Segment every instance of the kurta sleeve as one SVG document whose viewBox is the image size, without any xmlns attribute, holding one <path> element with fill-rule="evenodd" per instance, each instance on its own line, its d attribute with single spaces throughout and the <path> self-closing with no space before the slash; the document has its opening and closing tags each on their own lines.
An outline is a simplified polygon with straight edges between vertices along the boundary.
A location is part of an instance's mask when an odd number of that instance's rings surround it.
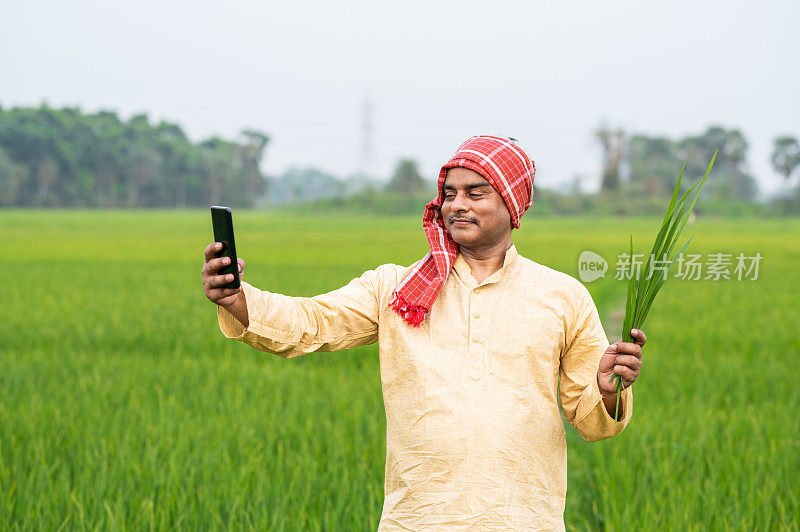
<svg viewBox="0 0 800 532">
<path fill-rule="evenodd" d="M 573 300 L 572 316 L 567 318 L 565 347 L 560 360 L 560 398 L 565 418 L 575 427 L 583 439 L 591 442 L 609 438 L 619 434 L 627 426 L 632 416 L 633 400 L 631 387 L 624 389 L 621 393 L 619 409 L 623 418 L 618 423 L 609 415 L 604 405 L 596 377 L 600 360 L 609 343 L 602 326 L 597 309 L 588 291 L 583 285 L 577 283 L 576 294 Z"/>
<path fill-rule="evenodd" d="M 289 358 L 316 351 L 334 351 L 372 343 L 377 340 L 379 307 L 378 303 L 381 268 L 366 272 L 343 287 L 315 297 L 293 297 L 260 290 L 245 282 L 241 283 L 247 305 L 249 324 L 247 328 L 221 306 L 217 307 L 219 327 L 225 336 L 245 343 L 259 350 Z"/>
</svg>

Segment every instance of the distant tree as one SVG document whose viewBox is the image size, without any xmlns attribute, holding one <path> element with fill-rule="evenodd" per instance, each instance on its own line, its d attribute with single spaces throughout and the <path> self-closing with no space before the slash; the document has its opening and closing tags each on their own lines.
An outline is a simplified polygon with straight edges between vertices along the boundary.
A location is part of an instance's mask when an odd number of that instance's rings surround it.
<svg viewBox="0 0 800 532">
<path fill-rule="evenodd" d="M 345 192 L 345 184 L 334 176 L 316 168 L 300 168 L 294 167 L 288 169 L 274 179 L 270 185 L 269 203 L 275 205 L 299 202 L 306 202 L 326 198 L 343 196 Z"/>
<path fill-rule="evenodd" d="M 137 206 L 140 192 L 143 188 L 156 182 L 159 176 L 162 159 L 159 153 L 154 149 L 150 147 L 141 145 L 134 145 L 129 151 L 125 158 L 125 169 L 124 174 L 127 178 L 128 190 L 126 204 L 129 208 Z"/>
<path fill-rule="evenodd" d="M 626 155 L 630 176 L 630 182 L 642 193 L 649 196 L 659 197 L 669 195 L 674 188 L 682 162 L 677 144 L 670 139 L 663 137 L 650 137 L 643 135 L 633 135 L 630 139 Z"/>
<path fill-rule="evenodd" d="M 625 132 L 621 129 L 612 129 L 607 123 L 602 123 L 595 131 L 595 137 L 600 144 L 603 151 L 603 165 L 601 185 L 601 192 L 610 192 L 618 190 L 621 182 L 620 175 L 620 167 L 624 157 L 626 138 Z"/>
<path fill-rule="evenodd" d="M 265 181 L 258 168 L 269 137 L 257 132 L 245 130 L 239 143 L 212 138 L 198 145 L 189 141 L 179 125 L 163 121 L 154 126 L 143 113 L 125 121 L 109 110 L 87 115 L 76 108 L 55 109 L 44 104 L 37 108 L 0 108 L 0 204 L 48 206 L 91 206 L 114 207 L 123 204 L 130 206 L 205 206 L 212 196 L 236 206 L 254 205 L 255 197 L 265 192 Z"/>
<path fill-rule="evenodd" d="M 237 164 L 240 160 L 237 156 L 238 147 L 235 143 L 214 137 L 205 141 L 200 145 L 203 149 L 205 174 L 208 197 L 207 201 L 208 205 L 218 205 L 225 197 L 225 202 L 231 205 L 241 205 L 241 194 L 237 197 L 235 191 L 243 189 L 234 186 L 238 171 Z"/>
<path fill-rule="evenodd" d="M 94 171 L 96 176 L 95 195 L 95 203 L 100 206 L 117 207 L 120 201 L 120 182 L 123 170 L 125 153 L 130 143 L 124 137 L 124 125 L 115 113 L 107 111 L 101 111 L 93 118 L 92 129 L 96 138 L 91 148 L 89 165 Z"/>
<path fill-rule="evenodd" d="M 692 178 L 686 182 L 691 183 L 695 179 L 702 176 L 715 151 L 718 149 L 713 171 L 705 186 L 703 194 L 721 199 L 736 199 L 749 202 L 756 197 L 758 190 L 756 180 L 747 172 L 746 161 L 748 144 L 741 131 L 734 129 L 726 129 L 719 126 L 711 126 L 701 135 L 686 137 L 679 142 L 680 154 L 686 161 L 686 176 Z"/>
<path fill-rule="evenodd" d="M 125 203 L 127 207 L 134 207 L 141 203 L 146 206 L 153 206 L 146 198 L 142 203 L 139 197 L 144 188 L 154 185 L 160 178 L 162 174 L 161 166 L 163 159 L 158 150 L 159 144 L 157 130 L 152 127 L 147 116 L 143 113 L 132 117 L 124 127 L 123 138 L 127 141 L 125 153 L 122 160 L 122 175 L 126 192 Z"/>
<path fill-rule="evenodd" d="M 18 164 L 11 159 L 2 147 L 0 147 L 0 205 L 5 206 L 11 206 L 17 204 L 23 187 L 28 177 L 29 172 L 26 166 Z"/>
<path fill-rule="evenodd" d="M 771 162 L 776 171 L 782 174 L 787 182 L 794 171 L 800 164 L 800 144 L 797 138 L 789 136 L 782 136 L 774 139 L 773 151 L 771 155 Z"/>
<path fill-rule="evenodd" d="M 0 144 L 15 163 L 25 166 L 28 170 L 29 179 L 22 185 L 18 197 L 22 204 L 42 206 L 48 203 L 51 189 L 60 175 L 58 138 L 60 137 L 60 121 L 57 112 L 45 105 L 38 108 L 28 108 L 4 110 L 0 115 Z"/>
<path fill-rule="evenodd" d="M 199 156 L 197 148 L 190 143 L 180 126 L 166 121 L 161 121 L 155 128 L 153 140 L 156 148 L 162 160 L 160 167 L 160 178 L 152 189 L 155 196 L 148 198 L 148 203 L 152 205 L 187 207 L 188 192 L 194 171 L 194 163 Z"/>
<path fill-rule="evenodd" d="M 35 177 L 36 175 L 37 189 L 34 201 L 34 205 L 39 206 L 43 206 L 46 204 L 49 190 L 59 177 L 60 173 L 59 166 L 54 156 L 50 155 L 45 155 L 35 166 L 36 170 Z"/>
<path fill-rule="evenodd" d="M 245 182 L 246 186 L 245 197 L 250 198 L 255 198 L 264 195 L 267 191 L 267 181 L 261 172 L 260 167 L 269 138 L 267 135 L 253 130 L 245 130 L 241 132 L 244 140 L 241 146 L 242 169 L 245 174 Z"/>
<path fill-rule="evenodd" d="M 409 159 L 401 159 L 398 163 L 395 169 L 392 177 L 387 186 L 387 191 L 395 192 L 407 196 L 412 196 L 417 195 L 426 190 L 425 182 L 418 171 L 416 161 Z"/>
<path fill-rule="evenodd" d="M 366 192 L 372 194 L 377 194 L 383 187 L 379 181 L 373 177 L 362 171 L 356 171 L 345 178 L 346 190 L 346 194 L 358 194 L 362 192 Z"/>
</svg>

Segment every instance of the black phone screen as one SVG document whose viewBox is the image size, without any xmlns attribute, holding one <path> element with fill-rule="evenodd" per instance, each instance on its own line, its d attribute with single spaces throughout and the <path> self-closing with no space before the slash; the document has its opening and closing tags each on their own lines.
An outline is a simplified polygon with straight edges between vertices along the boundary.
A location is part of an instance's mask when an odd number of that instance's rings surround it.
<svg viewBox="0 0 800 532">
<path fill-rule="evenodd" d="M 216 257 L 230 257 L 230 263 L 219 270 L 217 275 L 234 274 L 234 280 L 222 286 L 224 288 L 240 288 L 240 282 L 232 219 L 231 209 L 223 206 L 211 206 L 212 223 L 215 242 L 221 242 L 223 245 L 222 250 L 216 253 Z"/>
</svg>

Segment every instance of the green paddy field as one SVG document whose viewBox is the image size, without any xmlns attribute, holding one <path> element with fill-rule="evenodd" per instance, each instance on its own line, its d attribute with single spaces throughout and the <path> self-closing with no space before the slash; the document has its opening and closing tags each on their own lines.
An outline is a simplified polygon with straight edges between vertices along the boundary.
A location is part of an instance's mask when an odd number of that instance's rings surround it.
<svg viewBox="0 0 800 532">
<path fill-rule="evenodd" d="M 205 298 L 200 281 L 203 248 L 213 240 L 208 211 L 0 211 L 2 294 L 0 318 L 0 530 L 161 530 L 166 529 L 375 530 L 382 509 L 385 426 L 376 346 L 286 360 L 226 339 L 218 329 L 214 305 Z M 758 280 L 670 280 L 660 294 L 644 328 L 648 336 L 642 375 L 637 382 L 634 419 L 624 433 L 611 440 L 586 444 L 569 425 L 569 486 L 565 519 L 569 530 L 798 530 L 800 522 L 800 220 L 700 219 L 684 232 L 696 233 L 691 252 L 762 255 Z M 260 288 L 305 297 L 340 287 L 366 270 L 387 262 L 409 265 L 427 251 L 419 217 L 385 218 L 281 215 L 257 212 L 233 212 L 239 253 L 247 262 L 245 280 Z M 626 250 L 631 232 L 637 251 L 649 251 L 660 219 L 545 218 L 529 212 L 513 239 L 522 255 L 577 277 L 577 256 L 587 248 L 610 260 L 607 278 L 588 284 L 613 340 L 620 335 L 625 284 L 613 279 L 616 256 Z"/>
</svg>

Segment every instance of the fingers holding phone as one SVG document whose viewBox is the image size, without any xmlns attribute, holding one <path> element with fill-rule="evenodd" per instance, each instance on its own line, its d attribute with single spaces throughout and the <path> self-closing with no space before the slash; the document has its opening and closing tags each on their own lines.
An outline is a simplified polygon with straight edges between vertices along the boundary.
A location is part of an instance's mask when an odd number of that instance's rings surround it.
<svg viewBox="0 0 800 532">
<path fill-rule="evenodd" d="M 221 247 L 216 247 L 214 250 L 216 257 L 228 257 L 229 259 L 226 263 L 222 264 L 220 274 L 230 274 L 234 277 L 226 283 L 225 288 L 239 288 L 240 284 L 237 267 L 238 264 L 231 209 L 223 206 L 211 206 L 212 223 L 215 243 L 221 243 Z"/>
<path fill-rule="evenodd" d="M 215 303 L 224 307 L 234 302 L 237 296 L 241 291 L 241 287 L 235 288 L 225 287 L 234 280 L 234 274 L 220 272 L 223 268 L 227 268 L 230 264 L 231 257 L 225 256 L 216 256 L 223 250 L 223 245 L 220 241 L 209 244 L 205 249 L 204 256 L 204 262 L 202 272 L 202 281 L 205 293 L 208 299 Z M 243 258 L 238 258 L 238 277 L 241 281 L 243 277 L 245 262 Z"/>
<path fill-rule="evenodd" d="M 233 226 L 231 209 L 223 206 L 211 206 L 212 223 L 215 242 L 206 247 L 204 255 L 203 278 L 204 291 L 209 299 L 232 314 L 245 327 L 249 327 L 249 319 L 245 295 L 241 288 L 241 279 L 243 275 L 245 262 L 237 257 Z"/>
</svg>

